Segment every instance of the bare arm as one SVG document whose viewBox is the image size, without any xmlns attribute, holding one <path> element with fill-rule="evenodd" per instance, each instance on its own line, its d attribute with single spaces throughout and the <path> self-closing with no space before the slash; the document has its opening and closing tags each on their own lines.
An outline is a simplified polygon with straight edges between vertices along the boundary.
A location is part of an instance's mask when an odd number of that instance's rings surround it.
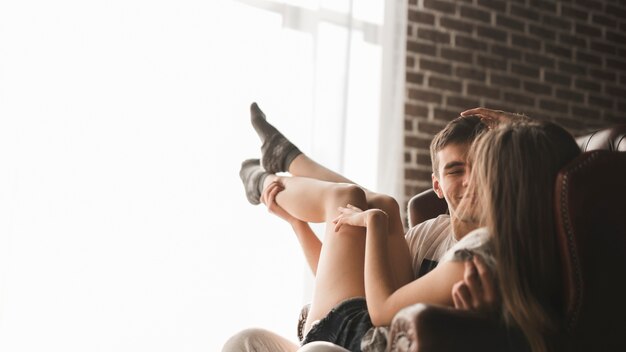
<svg viewBox="0 0 626 352">
<path fill-rule="evenodd" d="M 275 198 L 278 193 L 285 188 L 278 182 L 272 182 L 264 191 L 261 197 L 261 201 L 265 204 L 270 212 L 288 222 L 291 226 L 298 239 L 310 269 L 315 276 L 316 274 L 322 244 L 307 222 L 302 221 L 294 217 L 276 203 Z"/>
<path fill-rule="evenodd" d="M 463 263 L 455 262 L 448 262 L 440 264 L 432 271 L 420 278 L 400 287 L 395 287 L 387 249 L 387 216 L 382 210 L 372 209 L 365 211 L 350 206 L 347 208 L 340 208 L 342 215 L 336 220 L 338 227 L 344 224 L 366 227 L 365 272 L 365 288 L 368 310 L 373 324 L 377 326 L 390 324 L 393 318 L 401 309 L 416 303 L 425 303 L 452 306 L 453 302 L 451 291 L 454 284 L 463 279 L 464 267 Z"/>
</svg>

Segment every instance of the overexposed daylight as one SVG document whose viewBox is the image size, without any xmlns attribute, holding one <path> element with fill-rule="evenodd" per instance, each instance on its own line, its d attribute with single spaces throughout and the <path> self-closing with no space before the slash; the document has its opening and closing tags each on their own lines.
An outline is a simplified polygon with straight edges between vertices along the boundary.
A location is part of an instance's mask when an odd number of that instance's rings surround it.
<svg viewBox="0 0 626 352">
<path fill-rule="evenodd" d="M 260 157 L 260 142 L 250 124 L 249 105 L 255 100 L 273 123 L 307 154 L 369 188 L 395 195 L 401 194 L 402 93 L 403 1 L 271 0 L 163 0 L 29 1 L 0 2 L 0 352 L 34 351 L 218 351 L 229 336 L 248 327 L 264 327 L 294 340 L 299 309 L 310 300 L 312 278 L 292 229 L 263 206 L 249 205 L 237 172 L 243 159 Z"/>
</svg>

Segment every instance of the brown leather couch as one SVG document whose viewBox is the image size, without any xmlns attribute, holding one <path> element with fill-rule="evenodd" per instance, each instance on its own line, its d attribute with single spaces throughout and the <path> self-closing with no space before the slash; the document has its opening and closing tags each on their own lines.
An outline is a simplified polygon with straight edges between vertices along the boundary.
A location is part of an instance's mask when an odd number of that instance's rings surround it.
<svg viewBox="0 0 626 352">
<path fill-rule="evenodd" d="M 554 278 L 563 282 L 563 313 L 566 318 L 560 334 L 552 339 L 553 351 L 626 351 L 626 124 L 594 132 L 576 139 L 584 153 L 560 171 L 555 188 L 555 209 L 557 220 L 557 234 L 561 247 L 563 274 L 561 278 Z M 524 338 L 519 331 L 507 328 L 494 320 L 476 316 L 472 313 L 436 306 L 419 304 L 407 308 L 397 314 L 392 323 L 388 351 L 525 351 L 529 350 Z M 429 190 L 413 197 L 409 203 L 408 215 L 411 226 L 447 211 L 446 203 Z"/>
</svg>

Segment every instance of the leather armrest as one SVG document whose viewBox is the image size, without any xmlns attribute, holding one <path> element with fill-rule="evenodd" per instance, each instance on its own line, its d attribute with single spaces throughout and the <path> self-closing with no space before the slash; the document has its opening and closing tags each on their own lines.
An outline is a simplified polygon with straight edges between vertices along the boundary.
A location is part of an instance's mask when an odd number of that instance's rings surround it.
<svg viewBox="0 0 626 352">
<path fill-rule="evenodd" d="M 483 317 L 469 312 L 443 307 L 422 304 L 418 304 L 401 310 L 394 318 L 391 325 L 389 334 L 388 351 L 400 351 L 421 352 L 426 351 L 449 352 L 456 351 L 463 352 L 474 351 L 489 352 L 516 351 L 530 351 L 522 334 L 517 330 L 507 328 L 501 323 L 492 318 Z"/>
</svg>

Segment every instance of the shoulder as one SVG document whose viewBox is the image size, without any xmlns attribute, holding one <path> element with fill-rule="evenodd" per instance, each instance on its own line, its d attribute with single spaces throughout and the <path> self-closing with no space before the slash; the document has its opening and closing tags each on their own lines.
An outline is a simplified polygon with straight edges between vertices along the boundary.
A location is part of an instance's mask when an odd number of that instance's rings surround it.
<svg viewBox="0 0 626 352">
<path fill-rule="evenodd" d="M 451 248 L 446 252 L 441 261 L 464 261 L 470 259 L 475 254 L 481 255 L 488 265 L 492 263 L 495 267 L 495 260 L 493 256 L 493 251 L 491 239 L 489 231 L 483 227 L 470 232 Z"/>
<path fill-rule="evenodd" d="M 448 214 L 442 214 L 436 218 L 430 219 L 410 228 L 406 235 L 408 240 L 419 237 L 428 236 L 435 236 L 440 235 L 447 232 L 451 230 L 451 226 L 450 217 Z"/>
</svg>

